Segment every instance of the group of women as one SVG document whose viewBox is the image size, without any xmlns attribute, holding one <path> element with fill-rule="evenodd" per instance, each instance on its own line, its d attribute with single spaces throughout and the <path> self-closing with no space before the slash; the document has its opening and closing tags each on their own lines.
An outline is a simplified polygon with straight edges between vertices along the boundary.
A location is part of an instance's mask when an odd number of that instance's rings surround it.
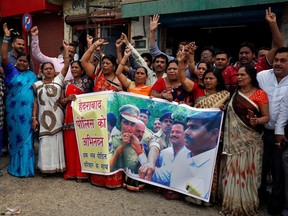
<svg viewBox="0 0 288 216">
<path fill-rule="evenodd" d="M 225 90 L 224 82 L 221 73 L 213 67 L 209 67 L 205 62 L 200 62 L 198 66 L 198 81 L 194 82 L 188 79 L 185 74 L 184 54 L 180 49 L 177 55 L 177 60 L 168 62 L 166 71 L 167 77 L 159 79 L 153 86 L 146 86 L 148 76 L 146 67 L 140 67 L 136 70 L 133 81 L 128 79 L 122 72 L 131 53 L 129 49 L 125 50 L 124 55 L 117 68 L 116 57 L 109 55 L 104 55 L 101 60 L 101 68 L 96 68 L 92 61 L 94 51 L 104 44 L 104 40 L 100 39 L 93 43 L 79 61 L 70 61 L 67 50 L 67 44 L 63 41 L 64 53 L 64 66 L 61 72 L 57 76 L 52 62 L 43 63 L 41 67 L 43 78 L 39 81 L 34 73 L 28 69 L 29 55 L 21 53 L 17 58 L 17 62 L 15 66 L 10 63 L 8 57 L 8 48 L 10 40 L 10 31 L 4 23 L 4 37 L 1 49 L 2 63 L 5 74 L 5 81 L 7 89 L 6 102 L 6 116 L 9 134 L 10 160 L 8 170 L 9 174 L 20 177 L 34 176 L 34 156 L 33 135 L 35 131 L 39 130 L 39 141 L 38 168 L 43 175 L 60 172 L 64 172 L 64 179 L 75 179 L 80 182 L 89 178 L 88 174 L 82 173 L 74 128 L 71 104 L 78 94 L 111 90 L 125 90 L 130 92 L 152 96 L 188 104 L 198 108 L 220 107 L 226 114 L 223 130 L 223 142 L 219 148 L 215 169 L 212 189 L 211 202 L 215 202 L 217 194 L 221 194 L 222 206 L 222 213 L 229 215 L 258 215 L 258 196 L 257 192 L 260 182 L 261 172 L 262 142 L 262 125 L 269 121 L 268 101 L 267 94 L 259 88 L 256 78 L 256 70 L 250 65 L 244 65 L 239 68 L 238 75 L 238 87 L 235 93 L 231 94 Z M 112 188 L 123 187 L 123 176 L 122 171 L 112 175 L 102 175 L 90 174 L 90 180 L 92 184 Z M 68 70 L 70 64 L 73 80 L 64 83 L 64 78 Z M 62 137 L 62 128 L 64 132 Z"/>
</svg>

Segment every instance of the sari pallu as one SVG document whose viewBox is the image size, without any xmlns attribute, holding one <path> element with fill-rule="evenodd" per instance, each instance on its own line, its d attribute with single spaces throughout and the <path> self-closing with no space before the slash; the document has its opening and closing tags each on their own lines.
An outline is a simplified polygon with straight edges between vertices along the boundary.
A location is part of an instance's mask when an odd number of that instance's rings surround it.
<svg viewBox="0 0 288 216">
<path fill-rule="evenodd" d="M 260 115 L 258 106 L 248 98 L 239 92 L 236 92 L 233 96 L 228 106 L 225 124 L 224 137 L 224 141 L 221 165 L 221 179 L 220 186 L 223 194 L 222 213 L 225 215 L 259 215 L 258 207 L 259 203 L 258 194 L 257 190 L 260 186 L 261 180 L 262 158 L 263 152 L 263 144 L 261 130 L 261 126 L 256 127 L 250 124 L 249 120 L 247 118 L 247 110 L 250 109 L 259 117 Z"/>
<path fill-rule="evenodd" d="M 103 70 L 96 72 L 96 74 L 92 77 L 94 80 L 94 92 L 103 91 L 111 90 L 115 90 L 116 88 L 120 87 L 120 84 L 114 82 L 106 79 L 102 71 Z M 116 74 L 115 77 L 116 79 Z"/>
<path fill-rule="evenodd" d="M 66 113 L 64 121 L 64 141 L 65 151 L 66 167 L 66 171 L 64 174 L 64 179 L 88 179 L 89 174 L 81 172 L 81 166 L 76 135 L 74 128 L 73 117 L 73 113 L 71 105 L 71 102 L 69 102 L 66 107 Z M 66 97 L 71 94 L 77 95 L 86 93 L 90 91 L 92 85 L 89 79 L 85 75 L 78 84 L 74 81 L 70 81 L 66 87 L 65 92 Z"/>
</svg>

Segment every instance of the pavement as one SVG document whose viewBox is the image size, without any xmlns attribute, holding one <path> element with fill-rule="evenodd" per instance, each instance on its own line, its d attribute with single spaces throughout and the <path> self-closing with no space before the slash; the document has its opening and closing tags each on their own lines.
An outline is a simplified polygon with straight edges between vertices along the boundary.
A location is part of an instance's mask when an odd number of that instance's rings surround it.
<svg viewBox="0 0 288 216">
<path fill-rule="evenodd" d="M 123 188 L 115 189 L 110 189 L 94 186 L 88 182 L 78 183 L 74 180 L 65 180 L 60 176 L 48 177 L 44 178 L 37 174 L 33 177 L 27 178 L 19 178 L 11 176 L 7 173 L 7 168 L 9 161 L 9 154 L 0 159 L 0 169 L 4 173 L 0 180 L 0 215 L 5 215 L 6 212 L 11 215 L 44 216 L 56 215 L 67 216 L 76 216 L 80 215 L 91 216 L 97 215 L 106 216 L 106 215 L 113 216 L 119 215 L 144 216 L 148 215 L 167 216 L 171 215 L 210 216 L 220 215 L 221 206 L 217 205 L 211 207 L 197 206 L 187 202 L 183 199 L 177 200 L 166 200 L 162 195 L 155 192 L 154 187 L 150 186 L 141 192 L 132 192 Z M 268 215 L 264 207 L 261 210 L 261 215 L 265 216 Z"/>
</svg>

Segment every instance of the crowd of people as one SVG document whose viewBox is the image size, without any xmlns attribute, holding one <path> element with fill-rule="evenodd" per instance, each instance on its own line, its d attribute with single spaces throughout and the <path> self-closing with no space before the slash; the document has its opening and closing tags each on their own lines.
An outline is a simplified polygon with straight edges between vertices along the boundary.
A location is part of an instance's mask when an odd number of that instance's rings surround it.
<svg viewBox="0 0 288 216">
<path fill-rule="evenodd" d="M 197 205 L 212 206 L 216 203 L 220 203 L 222 207 L 221 215 L 259 215 L 259 204 L 268 200 L 268 213 L 272 215 L 282 214 L 288 216 L 288 136 L 287 132 L 288 108 L 288 47 L 284 47 L 283 39 L 278 27 L 275 14 L 268 8 L 265 12 L 265 18 L 271 31 L 272 39 L 270 50 L 258 50 L 259 57 L 252 42 L 243 42 L 239 49 L 239 60 L 234 64 L 230 64 L 228 53 L 222 50 L 215 50 L 211 47 L 203 47 L 199 62 L 195 62 L 195 51 L 197 47 L 196 42 L 179 42 L 176 57 L 166 55 L 158 48 L 156 37 L 160 16 L 155 14 L 150 20 L 150 29 L 149 52 L 140 55 L 123 32 L 115 43 L 116 57 L 102 52 L 101 47 L 105 45 L 105 39 L 94 40 L 92 36 L 87 35 L 87 50 L 79 60 L 75 60 L 75 46 L 63 41 L 63 54 L 59 57 L 48 57 L 41 52 L 39 44 L 39 29 L 35 25 L 31 30 L 31 53 L 41 65 L 40 72 L 36 74 L 29 54 L 23 53 L 25 46 L 25 40 L 18 36 L 12 39 L 12 50 L 8 51 L 11 40 L 11 33 L 7 24 L 3 24 L 4 35 L 1 50 L 0 103 L 0 154 L 5 137 L 9 142 L 9 150 L 10 160 L 7 173 L 17 177 L 31 177 L 35 175 L 34 136 L 40 141 L 36 168 L 43 177 L 60 173 L 65 180 L 74 179 L 78 182 L 89 181 L 94 185 L 112 188 L 124 187 L 133 191 L 140 191 L 146 186 L 142 182 L 131 179 L 120 171 L 110 175 L 90 174 L 82 173 L 73 118 L 71 103 L 80 94 L 112 90 L 117 91 L 124 91 L 175 102 L 197 108 L 219 108 L 224 114 L 222 132 L 218 133 L 213 125 L 202 120 L 196 115 L 190 116 L 182 122 L 174 121 L 172 113 L 166 113 L 150 122 L 151 128 L 148 127 L 150 112 L 146 107 L 139 108 L 132 105 L 125 105 L 119 108 L 120 120 L 120 128 L 115 128 L 117 119 L 113 113 L 108 113 L 107 118 L 110 124 L 108 128 L 109 140 L 112 144 L 111 148 L 110 169 L 115 171 L 124 165 L 142 178 L 173 187 L 176 177 L 190 178 L 185 171 L 186 167 L 173 170 L 173 165 L 179 163 L 188 154 L 199 161 L 215 150 L 219 133 L 221 136 L 214 171 L 210 199 L 208 203 L 188 195 L 185 200 Z M 185 196 L 168 189 L 155 188 L 155 191 L 160 192 L 168 199 L 177 199 Z M 272 193 L 267 193 L 267 178 L 272 172 Z M 201 148 L 196 143 L 205 142 L 206 149 Z M 172 165 L 172 170 L 164 169 L 167 164 Z M 125 160 L 123 154 L 128 154 L 131 159 Z M 207 189 L 199 190 L 199 194 L 206 193 Z"/>
</svg>

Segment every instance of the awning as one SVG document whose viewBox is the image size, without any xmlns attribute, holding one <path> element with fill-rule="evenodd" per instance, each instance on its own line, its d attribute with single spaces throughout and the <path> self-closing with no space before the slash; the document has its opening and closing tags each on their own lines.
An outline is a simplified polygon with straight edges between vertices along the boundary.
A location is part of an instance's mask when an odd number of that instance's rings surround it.
<svg viewBox="0 0 288 216">
<path fill-rule="evenodd" d="M 50 11 L 50 12 L 63 10 L 61 6 L 49 4 L 46 0 L 36 0 L 38 1 L 32 0 L 27 0 L 23 1 L 15 0 L 9 0 L 4 1 L 1 1 L 1 17 L 8 17 L 20 15 L 27 13 L 39 12 L 44 11 Z"/>
<path fill-rule="evenodd" d="M 218 9 L 228 9 L 240 7 L 264 5 L 266 7 L 271 6 L 273 9 L 273 4 L 278 3 L 287 3 L 287 0 L 261 0 L 263 1 L 255 0 L 241 0 L 243 1 L 235 0 L 220 0 L 216 1 L 212 0 L 192 0 L 153 0 L 149 1 L 145 0 L 140 1 L 138 0 L 123 0 L 121 4 L 122 16 L 124 18 L 128 18 L 158 14 L 170 14 L 190 12 L 195 12 L 211 10 Z"/>
</svg>

